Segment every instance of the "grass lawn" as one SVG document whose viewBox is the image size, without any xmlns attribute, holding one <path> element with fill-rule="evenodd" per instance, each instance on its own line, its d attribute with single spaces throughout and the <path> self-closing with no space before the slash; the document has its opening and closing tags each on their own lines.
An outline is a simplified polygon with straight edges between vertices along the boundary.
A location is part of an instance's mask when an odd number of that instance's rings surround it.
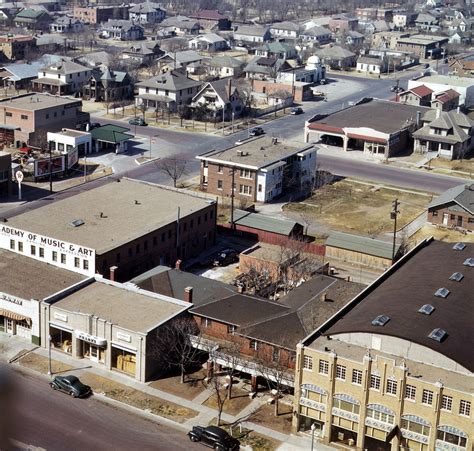
<svg viewBox="0 0 474 451">
<path fill-rule="evenodd" d="M 451 170 L 466 172 L 473 174 L 474 172 L 474 158 L 461 160 L 450 160 L 439 158 L 431 160 L 430 165 L 431 168 L 443 168 Z"/>
<path fill-rule="evenodd" d="M 238 388 L 234 387 L 232 390 L 232 399 L 227 399 L 224 405 L 223 412 L 229 414 L 233 415 L 237 415 L 241 411 L 248 405 L 253 401 L 248 397 L 249 393 Z M 213 395 L 204 402 L 206 406 L 217 410 L 217 402 L 216 397 L 217 396 Z"/>
<path fill-rule="evenodd" d="M 393 227 L 393 222 L 390 218 L 390 212 L 392 208 L 392 202 L 396 197 L 400 203 L 397 227 L 400 228 L 415 218 L 425 209 L 431 198 L 423 193 L 417 194 L 386 188 L 380 188 L 374 185 L 360 183 L 350 180 L 343 180 L 325 186 L 317 190 L 312 197 L 300 203 L 292 203 L 285 205 L 284 209 L 305 215 L 314 224 L 320 224 L 334 230 L 364 235 L 379 235 L 385 232 L 390 232 Z"/>
<path fill-rule="evenodd" d="M 261 425 L 282 433 L 291 434 L 292 418 L 292 407 L 285 404 L 281 403 L 279 405 L 279 416 L 274 416 L 275 406 L 267 404 L 260 407 L 257 411 L 252 414 L 252 421 Z"/>
<path fill-rule="evenodd" d="M 27 367 L 43 374 L 48 374 L 48 358 L 30 352 L 23 357 L 19 359 L 19 365 Z M 53 374 L 57 374 L 69 371 L 74 368 L 73 367 L 59 361 L 52 359 L 51 364 Z"/>
<path fill-rule="evenodd" d="M 186 375 L 184 385 L 180 381 L 180 376 L 172 376 L 153 381 L 148 384 L 152 387 L 181 397 L 190 400 L 194 399 L 198 395 L 206 388 L 203 381 L 206 375 L 204 370 L 202 369 L 191 374 Z"/>
<path fill-rule="evenodd" d="M 463 234 L 457 231 L 441 228 L 428 224 L 423 227 L 411 237 L 410 241 L 414 243 L 418 243 L 422 240 L 431 236 L 432 236 L 437 240 L 448 242 L 474 242 L 474 233 L 467 234 Z"/>
</svg>

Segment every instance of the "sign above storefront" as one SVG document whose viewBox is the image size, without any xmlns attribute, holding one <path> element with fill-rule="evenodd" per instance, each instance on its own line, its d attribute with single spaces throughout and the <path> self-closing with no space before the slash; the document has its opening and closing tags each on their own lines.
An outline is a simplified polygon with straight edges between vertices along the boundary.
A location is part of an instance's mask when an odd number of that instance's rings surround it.
<svg viewBox="0 0 474 451">
<path fill-rule="evenodd" d="M 4 293 L 0 293 L 0 300 L 4 300 L 4 301 L 12 303 L 20 306 L 23 305 L 23 300 L 14 296 L 9 295 Z"/>
<path fill-rule="evenodd" d="M 76 338 L 98 346 L 106 346 L 107 344 L 107 340 L 103 338 L 97 337 L 81 331 L 76 330 L 75 333 Z"/>
</svg>

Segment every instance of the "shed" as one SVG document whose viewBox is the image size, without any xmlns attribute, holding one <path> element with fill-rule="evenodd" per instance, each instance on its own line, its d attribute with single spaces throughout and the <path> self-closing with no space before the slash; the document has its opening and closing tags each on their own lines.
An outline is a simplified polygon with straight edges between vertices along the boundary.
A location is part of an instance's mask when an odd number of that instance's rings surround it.
<svg viewBox="0 0 474 451">
<path fill-rule="evenodd" d="M 380 269 L 384 270 L 392 265 L 392 243 L 380 240 L 339 232 L 332 232 L 326 240 L 326 259 L 343 261 L 348 263 L 362 265 L 371 268 Z M 399 245 L 396 245 L 395 254 L 396 256 L 399 250 Z"/>
<path fill-rule="evenodd" d="M 262 214 L 235 209 L 234 214 L 234 222 L 236 230 L 257 235 L 259 241 L 274 244 L 282 244 L 290 238 L 294 238 L 303 237 L 304 226 L 297 222 L 287 219 L 271 217 Z"/>
</svg>

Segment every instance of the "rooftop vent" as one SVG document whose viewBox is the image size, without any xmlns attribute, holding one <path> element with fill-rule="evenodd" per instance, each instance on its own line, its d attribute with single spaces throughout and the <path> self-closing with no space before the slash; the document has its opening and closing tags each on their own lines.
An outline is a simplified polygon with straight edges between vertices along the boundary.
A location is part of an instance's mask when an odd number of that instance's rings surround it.
<svg viewBox="0 0 474 451">
<path fill-rule="evenodd" d="M 444 329 L 438 328 L 432 330 L 428 337 L 440 343 L 441 342 L 444 340 L 447 335 L 447 333 Z"/>
<path fill-rule="evenodd" d="M 430 315 L 435 309 L 436 308 L 429 304 L 425 304 L 417 311 L 420 313 L 422 313 L 426 315 Z"/>
<path fill-rule="evenodd" d="M 450 293 L 451 292 L 447 289 L 443 287 L 444 288 L 439 288 L 435 293 L 434 295 L 438 297 L 446 298 Z"/>
<path fill-rule="evenodd" d="M 463 265 L 467 266 L 474 267 L 474 258 L 471 257 L 471 258 L 466 259 L 463 263 Z"/>
<path fill-rule="evenodd" d="M 386 315 L 379 315 L 372 321 L 372 325 L 377 326 L 384 326 L 389 320 L 390 322 L 390 317 Z"/>
<path fill-rule="evenodd" d="M 449 279 L 453 281 L 455 281 L 460 282 L 463 278 L 464 277 L 462 273 L 456 272 L 452 274 Z"/>
<path fill-rule="evenodd" d="M 84 220 L 80 219 L 75 219 L 77 220 L 74 220 L 69 224 L 74 227 L 78 227 L 84 224 L 85 223 Z"/>
<path fill-rule="evenodd" d="M 467 244 L 460 242 L 458 242 L 453 245 L 453 249 L 456 250 L 461 251 L 465 249 L 466 245 Z"/>
</svg>

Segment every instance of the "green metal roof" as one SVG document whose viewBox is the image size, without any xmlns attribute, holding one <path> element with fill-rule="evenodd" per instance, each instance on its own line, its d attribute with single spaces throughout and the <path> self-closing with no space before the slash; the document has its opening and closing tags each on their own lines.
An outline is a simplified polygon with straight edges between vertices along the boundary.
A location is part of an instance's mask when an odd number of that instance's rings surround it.
<svg viewBox="0 0 474 451">
<path fill-rule="evenodd" d="M 290 234 L 297 223 L 296 221 L 271 217 L 266 216 L 262 214 L 249 212 L 236 209 L 234 212 L 234 222 L 235 224 L 270 232 L 288 236 Z"/>
<path fill-rule="evenodd" d="M 133 138 L 133 136 L 123 132 L 129 131 L 129 128 L 127 128 L 110 124 L 105 125 L 100 127 L 94 128 L 91 132 L 92 139 L 112 143 L 117 143 L 125 141 Z"/>
<path fill-rule="evenodd" d="M 383 258 L 390 259 L 392 258 L 392 243 L 360 236 L 339 232 L 332 232 L 326 241 L 325 245 L 352 251 Z M 396 252 L 398 251 L 399 245 L 396 245 Z"/>
</svg>

